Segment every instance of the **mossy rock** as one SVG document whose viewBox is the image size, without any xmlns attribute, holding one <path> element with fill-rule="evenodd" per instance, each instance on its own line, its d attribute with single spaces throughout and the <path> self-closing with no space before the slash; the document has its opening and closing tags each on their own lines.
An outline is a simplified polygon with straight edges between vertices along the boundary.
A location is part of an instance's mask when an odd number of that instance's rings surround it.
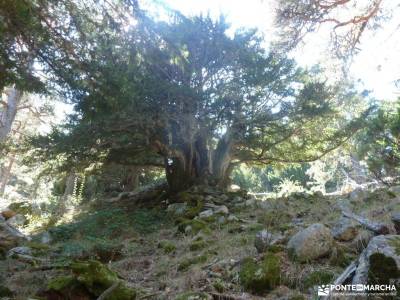
<svg viewBox="0 0 400 300">
<path fill-rule="evenodd" d="M 303 285 L 305 289 L 311 288 L 315 286 L 327 284 L 328 284 L 334 281 L 335 275 L 334 273 L 328 270 L 318 270 L 308 274 L 303 281 Z"/>
<path fill-rule="evenodd" d="M 48 282 L 46 290 L 40 291 L 35 295 L 35 299 L 63 299 L 67 300 L 82 299 L 91 299 L 95 296 L 91 294 L 89 290 L 72 275 L 67 276 L 61 276 L 53 279 Z"/>
<path fill-rule="evenodd" d="M 179 270 L 177 271 L 183 271 L 181 272 L 187 271 L 190 267 L 191 266 L 195 264 L 203 263 L 207 261 L 207 256 L 205 255 L 200 255 L 198 256 L 192 257 L 184 259 L 180 262 L 177 269 Z"/>
<path fill-rule="evenodd" d="M 175 244 L 170 241 L 166 240 L 163 240 L 158 243 L 158 248 L 161 248 L 164 252 L 164 253 L 168 254 L 173 252 L 177 249 L 176 248 Z"/>
<path fill-rule="evenodd" d="M 90 292 L 96 296 L 98 296 L 104 292 L 107 288 L 111 287 L 114 283 L 119 282 L 118 286 L 115 288 L 108 298 L 108 300 L 130 300 L 136 298 L 136 291 L 125 286 L 125 284 L 121 281 L 119 279 L 116 273 L 112 271 L 100 262 L 93 260 L 82 262 L 73 262 L 70 266 L 75 275 L 77 280 L 85 286 Z"/>
<path fill-rule="evenodd" d="M 281 275 L 280 265 L 280 261 L 279 257 L 272 253 L 267 253 L 264 257 L 261 262 L 257 263 L 253 258 L 247 258 L 243 260 L 239 273 L 240 282 L 246 290 L 259 294 L 269 291 L 273 289 L 279 284 Z"/>
<path fill-rule="evenodd" d="M 389 284 L 392 279 L 396 279 L 400 278 L 400 271 L 397 266 L 396 261 L 391 257 L 389 257 L 381 253 L 373 253 L 369 258 L 369 262 L 370 264 L 368 272 L 368 284 Z"/>
<path fill-rule="evenodd" d="M 186 292 L 184 293 L 179 295 L 174 299 L 177 300 L 211 300 L 212 298 L 212 297 L 205 293 L 201 292 Z"/>
</svg>

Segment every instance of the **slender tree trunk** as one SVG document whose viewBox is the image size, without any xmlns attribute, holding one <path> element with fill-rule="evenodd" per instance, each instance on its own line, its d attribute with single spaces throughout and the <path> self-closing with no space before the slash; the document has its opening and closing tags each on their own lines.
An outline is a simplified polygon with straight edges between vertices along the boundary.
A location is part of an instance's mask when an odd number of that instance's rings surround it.
<svg viewBox="0 0 400 300">
<path fill-rule="evenodd" d="M 15 119 L 18 107 L 22 97 L 22 92 L 13 87 L 6 89 L 5 94 L 7 94 L 6 99 L 3 104 L 3 108 L 0 112 L 0 143 L 5 141 L 8 135 L 11 131 L 12 125 Z"/>
<path fill-rule="evenodd" d="M 5 191 L 6 186 L 10 178 L 12 168 L 15 162 L 16 154 L 14 153 L 10 156 L 9 160 L 8 165 L 1 168 L 0 179 L 0 196 L 3 196 Z"/>
<path fill-rule="evenodd" d="M 58 215 L 63 216 L 66 212 L 68 203 L 73 194 L 74 190 L 76 176 L 75 173 L 71 172 L 68 176 L 66 180 L 65 189 L 63 195 L 60 200 L 58 207 Z"/>
</svg>

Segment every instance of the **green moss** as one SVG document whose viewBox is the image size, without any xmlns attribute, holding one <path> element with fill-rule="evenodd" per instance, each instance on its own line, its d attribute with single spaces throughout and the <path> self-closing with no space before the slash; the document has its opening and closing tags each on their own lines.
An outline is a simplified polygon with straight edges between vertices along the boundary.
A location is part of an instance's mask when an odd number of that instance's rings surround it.
<svg viewBox="0 0 400 300">
<path fill-rule="evenodd" d="M 129 288 L 124 285 L 119 279 L 116 273 L 112 271 L 98 261 L 91 260 L 84 262 L 76 262 L 71 264 L 71 268 L 76 276 L 76 279 L 81 283 L 92 293 L 96 296 L 99 296 L 105 290 L 111 286 L 116 282 L 119 282 L 118 286 L 116 287 L 108 298 L 108 300 L 130 300 L 136 298 L 136 291 Z"/>
<path fill-rule="evenodd" d="M 275 255 L 271 253 L 267 253 L 264 257 L 262 261 L 258 263 L 252 258 L 247 258 L 243 260 L 239 274 L 240 281 L 245 289 L 258 294 L 274 289 L 279 283 L 281 274 L 280 269 L 280 259 Z"/>
<path fill-rule="evenodd" d="M 47 288 L 50 290 L 60 291 L 73 285 L 77 283 L 77 280 L 72 276 L 62 276 L 53 279 L 47 284 Z"/>
<path fill-rule="evenodd" d="M 187 210 L 184 215 L 184 217 L 188 219 L 192 219 L 198 215 L 203 209 L 204 206 L 203 199 L 197 195 L 192 196 L 187 202 L 190 207 Z"/>
<path fill-rule="evenodd" d="M 268 251 L 272 253 L 276 253 L 283 252 L 285 249 L 283 245 L 272 245 L 268 247 Z"/>
<path fill-rule="evenodd" d="M 209 245 L 208 244 L 207 242 L 203 240 L 198 240 L 200 241 L 195 241 L 191 243 L 189 247 L 190 251 L 197 251 L 205 248 Z"/>
<path fill-rule="evenodd" d="M 158 247 L 159 248 L 163 249 L 164 253 L 168 254 L 174 252 L 176 250 L 176 246 L 171 241 L 165 240 L 163 240 L 159 242 Z"/>
<path fill-rule="evenodd" d="M 178 267 L 178 271 L 187 271 L 192 265 L 200 263 L 203 263 L 207 261 L 207 256 L 205 255 L 199 255 L 201 256 L 197 256 L 189 258 L 184 259 L 179 263 Z"/>
<path fill-rule="evenodd" d="M 385 256 L 384 254 L 378 253 L 374 253 L 369 257 L 369 261 L 370 265 L 368 273 L 368 284 L 389 284 L 391 279 L 396 279 L 400 277 L 400 272 L 395 261 L 392 257 Z"/>
<path fill-rule="evenodd" d="M 318 285 L 327 284 L 331 283 L 334 279 L 336 275 L 332 272 L 327 270 L 318 270 L 313 272 L 312 272 L 306 276 L 303 282 L 303 285 L 305 289 L 307 289 Z"/>
<path fill-rule="evenodd" d="M 175 300 L 206 300 L 211 299 L 206 293 L 198 292 L 188 292 L 181 294 L 176 297 Z"/>
</svg>

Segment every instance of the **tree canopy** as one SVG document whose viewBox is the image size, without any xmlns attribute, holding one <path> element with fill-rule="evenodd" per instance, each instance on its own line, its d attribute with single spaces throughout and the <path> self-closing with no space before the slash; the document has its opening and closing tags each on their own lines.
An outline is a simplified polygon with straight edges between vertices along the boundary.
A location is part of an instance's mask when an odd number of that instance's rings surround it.
<svg viewBox="0 0 400 300">
<path fill-rule="evenodd" d="M 331 86 L 318 69 L 306 70 L 297 67 L 295 62 L 281 54 L 265 51 L 263 38 L 254 30 L 244 29 L 231 34 L 226 33 L 229 27 L 224 19 L 214 20 L 207 16 L 188 18 L 176 13 L 167 21 L 158 21 L 150 17 L 134 3 L 120 1 L 89 4 L 66 0 L 62 1 L 13 1 L 2 7 L 3 29 L 10 37 L 10 43 L 22 44 L 12 52 L 4 54 L 4 61 L 22 51 L 28 53 L 39 67 L 35 77 L 47 90 L 59 92 L 75 106 L 75 112 L 69 123 L 48 136 L 36 138 L 37 152 L 51 158 L 62 153 L 67 165 L 115 162 L 131 165 L 154 165 L 164 167 L 171 190 L 179 190 L 201 181 L 225 186 L 233 166 L 242 162 L 263 164 L 312 161 L 341 145 L 360 127 L 361 119 L 353 118 L 351 110 L 345 111 L 345 107 L 361 97 L 347 85 Z M 19 74 L 18 69 L 6 69 L 10 77 Z M 38 77 L 44 73 L 51 80 Z"/>
<path fill-rule="evenodd" d="M 331 49 L 335 55 L 342 59 L 347 59 L 353 55 L 358 49 L 362 35 L 366 32 L 375 30 L 381 27 L 383 23 L 392 18 L 394 14 L 393 10 L 399 9 L 394 2 L 382 0 L 355 1 L 351 0 L 307 0 L 297 1 L 277 0 L 276 23 L 280 30 L 280 39 L 279 46 L 287 49 L 293 48 L 308 34 L 319 30 L 323 27 L 328 29 Z"/>
</svg>

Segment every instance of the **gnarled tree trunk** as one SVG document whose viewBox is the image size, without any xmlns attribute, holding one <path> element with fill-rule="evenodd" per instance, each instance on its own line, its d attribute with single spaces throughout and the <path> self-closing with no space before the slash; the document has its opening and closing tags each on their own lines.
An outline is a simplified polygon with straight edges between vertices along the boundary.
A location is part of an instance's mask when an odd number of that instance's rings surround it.
<svg viewBox="0 0 400 300">
<path fill-rule="evenodd" d="M 211 149 L 204 138 L 200 137 L 191 143 L 183 146 L 181 150 L 175 151 L 173 156 L 165 157 L 165 164 L 166 176 L 168 183 L 170 192 L 175 193 L 183 190 L 197 184 L 216 186 L 222 189 L 226 187 L 229 181 L 229 175 L 232 170 L 231 165 L 233 141 L 228 133 L 220 139 L 215 149 Z"/>
</svg>

